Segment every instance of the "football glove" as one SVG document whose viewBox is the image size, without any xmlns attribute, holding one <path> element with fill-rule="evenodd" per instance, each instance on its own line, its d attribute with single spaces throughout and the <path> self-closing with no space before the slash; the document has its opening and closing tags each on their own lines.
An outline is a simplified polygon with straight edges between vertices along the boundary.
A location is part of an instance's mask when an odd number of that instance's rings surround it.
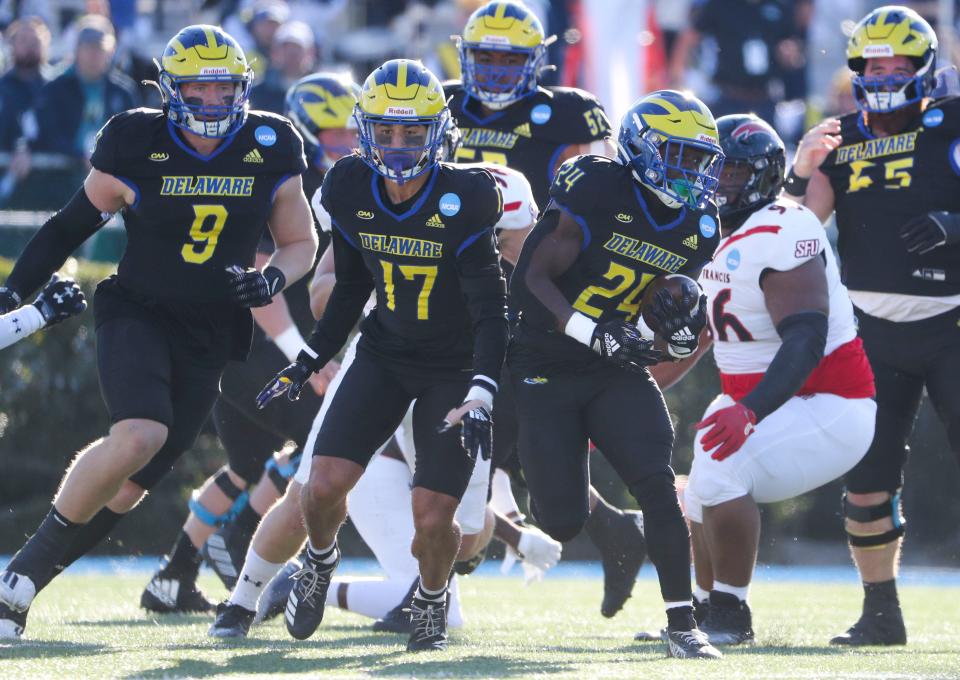
<svg viewBox="0 0 960 680">
<path fill-rule="evenodd" d="M 73 279 L 62 279 L 55 273 L 37 296 L 33 304 L 40 312 L 44 319 L 47 326 L 53 325 L 82 312 L 88 307 L 83 293 Z"/>
<path fill-rule="evenodd" d="M 450 414 L 436 430 L 441 434 L 451 430 L 459 421 L 461 428 L 461 441 L 464 448 L 471 460 L 476 461 L 478 453 L 483 460 L 489 460 L 492 454 L 492 429 L 493 423 L 489 407 L 478 400 L 472 400 L 474 406 L 465 412 L 457 422 L 451 422 Z M 471 402 L 464 402 L 461 408 Z"/>
<path fill-rule="evenodd" d="M 4 287 L 0 287 L 0 314 L 5 314 L 18 308 L 21 306 L 22 302 L 20 295 L 10 288 Z"/>
<path fill-rule="evenodd" d="M 515 563 L 519 560 L 523 569 L 525 585 L 541 580 L 545 572 L 555 566 L 561 557 L 562 549 L 562 544 L 548 536 L 535 527 L 522 527 L 517 549 L 507 545 L 500 573 L 508 573 Z"/>
<path fill-rule="evenodd" d="M 750 435 L 755 429 L 757 418 L 754 412 L 742 403 L 738 402 L 732 405 L 714 412 L 695 426 L 697 430 L 712 427 L 700 440 L 705 452 L 717 448 L 711 455 L 712 460 L 722 461 L 739 450 Z"/>
<path fill-rule="evenodd" d="M 282 291 L 286 283 L 285 276 L 281 270 L 276 267 L 268 266 L 262 272 L 254 268 L 243 268 L 237 265 L 233 265 L 225 269 L 230 275 L 230 289 L 234 299 L 238 304 L 244 307 L 262 307 L 270 303 L 274 295 Z"/>
<path fill-rule="evenodd" d="M 261 391 L 256 398 L 257 407 L 262 410 L 269 402 L 285 393 L 290 401 L 298 400 L 304 386 L 318 369 L 315 359 L 305 352 L 301 351 L 295 362 L 289 365 L 277 374 Z"/>
<path fill-rule="evenodd" d="M 925 254 L 940 246 L 960 244 L 960 215 L 950 213 L 943 211 L 937 211 L 922 215 L 906 223 L 900 230 L 900 236 L 903 240 L 907 251 L 911 253 Z"/>
<path fill-rule="evenodd" d="M 637 328 L 623 319 L 615 319 L 597 323 L 591 339 L 591 348 L 603 357 L 611 360 L 626 368 L 637 370 L 642 370 L 647 366 L 653 365 L 663 360 L 663 353 L 653 348 L 653 341 L 644 339 Z"/>
<path fill-rule="evenodd" d="M 706 304 L 707 300 L 705 295 L 700 295 L 698 300 L 695 294 L 686 290 L 679 308 L 669 290 L 661 289 L 656 292 L 650 312 L 656 320 L 660 336 L 666 340 L 668 354 L 675 359 L 685 359 L 697 350 L 700 334 L 707 322 Z"/>
</svg>

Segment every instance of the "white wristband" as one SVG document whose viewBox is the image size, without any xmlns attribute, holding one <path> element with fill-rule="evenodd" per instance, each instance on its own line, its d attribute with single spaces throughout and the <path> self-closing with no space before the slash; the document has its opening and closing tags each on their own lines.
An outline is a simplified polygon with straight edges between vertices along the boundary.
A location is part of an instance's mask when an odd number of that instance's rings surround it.
<svg viewBox="0 0 960 680">
<path fill-rule="evenodd" d="M 655 340 L 655 332 L 650 328 L 641 315 L 640 315 L 637 320 L 636 324 L 642 338 L 646 340 Z"/>
<path fill-rule="evenodd" d="M 588 317 L 583 314 L 575 311 L 566 324 L 564 330 L 565 334 L 580 342 L 588 347 L 591 347 L 592 337 L 597 324 Z"/>
<path fill-rule="evenodd" d="M 307 345 L 304 339 L 296 326 L 292 325 L 273 339 L 274 344 L 280 349 L 289 361 L 294 361 L 301 350 L 306 349 Z"/>
<path fill-rule="evenodd" d="M 479 385 L 472 385 L 469 390 L 464 400 L 465 403 L 475 400 L 481 401 L 487 408 L 487 410 L 492 412 L 494 395 L 489 389 Z"/>
</svg>

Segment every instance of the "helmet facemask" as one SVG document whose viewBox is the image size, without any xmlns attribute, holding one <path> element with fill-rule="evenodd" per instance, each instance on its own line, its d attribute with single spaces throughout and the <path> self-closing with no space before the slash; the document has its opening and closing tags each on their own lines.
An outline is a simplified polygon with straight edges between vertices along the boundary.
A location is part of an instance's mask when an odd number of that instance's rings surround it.
<svg viewBox="0 0 960 680">
<path fill-rule="evenodd" d="M 503 47 L 460 42 L 458 44 L 464 89 L 475 99 L 479 101 L 486 107 L 493 110 L 500 110 L 534 93 L 547 55 L 543 44 L 531 48 Z M 489 52 L 493 53 L 519 55 L 524 57 L 523 63 L 518 65 L 501 65 L 485 63 L 479 63 L 477 52 Z"/>
<path fill-rule="evenodd" d="M 932 51 L 926 60 L 910 59 L 919 67 L 913 75 L 895 74 L 876 77 L 865 75 L 866 59 L 859 59 L 851 66 L 857 66 L 852 81 L 853 95 L 859 110 L 869 113 L 888 113 L 919 102 L 930 95 L 936 85 L 936 77 L 934 65 L 934 55 Z"/>
<path fill-rule="evenodd" d="M 383 177 L 401 184 L 423 174 L 435 166 L 438 161 L 450 121 L 449 111 L 445 108 L 436 116 L 417 118 L 402 118 L 365 114 L 358 105 L 354 114 L 358 127 L 361 154 L 365 162 Z M 402 146 L 395 146 L 393 141 L 395 134 L 385 139 L 382 128 L 378 130 L 379 125 L 404 127 Z M 423 127 L 422 134 L 406 134 L 412 126 Z"/>
<path fill-rule="evenodd" d="M 752 212 L 776 199 L 782 186 L 785 158 L 782 153 L 771 159 L 763 156 L 748 158 L 725 158 L 715 198 L 721 219 L 735 219 L 744 213 Z"/>
<path fill-rule="evenodd" d="M 159 82 L 168 118 L 174 125 L 202 137 L 211 138 L 225 138 L 236 132 L 246 122 L 247 106 L 252 80 L 252 72 L 248 71 L 242 75 L 220 75 L 176 77 L 161 68 Z M 227 103 L 216 105 L 207 105 L 198 99 L 183 97 L 182 86 L 189 83 L 221 83 L 228 82 L 233 83 L 234 94 L 226 99 Z"/>
</svg>

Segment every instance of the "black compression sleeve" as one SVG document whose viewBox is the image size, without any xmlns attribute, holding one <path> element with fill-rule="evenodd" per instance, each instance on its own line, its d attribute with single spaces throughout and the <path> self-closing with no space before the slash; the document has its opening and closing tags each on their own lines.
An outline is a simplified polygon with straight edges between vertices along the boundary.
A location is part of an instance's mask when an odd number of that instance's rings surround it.
<svg viewBox="0 0 960 680">
<path fill-rule="evenodd" d="M 808 311 L 791 315 L 783 319 L 776 327 L 782 341 L 780 348 L 768 367 L 762 381 L 740 401 L 755 413 L 759 422 L 794 396 L 823 357 L 826 341 L 828 326 L 827 316 L 821 312 Z"/>
<path fill-rule="evenodd" d="M 459 255 L 457 262 L 460 284 L 466 299 L 474 330 L 474 347 L 473 362 L 475 374 L 483 375 L 494 381 L 499 380 L 507 342 L 506 285 L 501 270 L 492 230 L 486 231 Z"/>
<path fill-rule="evenodd" d="M 317 353 L 316 364 L 318 368 L 327 363 L 344 345 L 374 287 L 374 283 L 359 251 L 335 228 L 332 235 L 332 240 L 336 280 L 323 315 L 316 325 L 308 341 L 308 345 Z"/>
<path fill-rule="evenodd" d="M 97 231 L 109 219 L 90 202 L 82 186 L 64 207 L 50 218 L 31 239 L 18 259 L 5 285 L 18 293 L 21 298 L 27 298 L 40 288 L 79 246 Z"/>
</svg>

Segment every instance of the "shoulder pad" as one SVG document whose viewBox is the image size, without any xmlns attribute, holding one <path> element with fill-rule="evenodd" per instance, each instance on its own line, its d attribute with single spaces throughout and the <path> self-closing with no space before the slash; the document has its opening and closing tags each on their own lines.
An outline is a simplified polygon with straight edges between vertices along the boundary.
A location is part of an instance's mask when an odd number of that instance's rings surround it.
<svg viewBox="0 0 960 680">
<path fill-rule="evenodd" d="M 734 235 L 750 236 L 743 241 L 742 248 L 753 251 L 760 265 L 779 271 L 788 271 L 819 255 L 828 245 L 823 227 L 814 213 L 807 208 L 788 199 L 781 199 L 755 212 Z"/>
<path fill-rule="evenodd" d="M 531 119 L 534 123 L 533 129 L 541 135 L 568 144 L 586 143 L 611 136 L 611 125 L 601 103 L 591 94 L 579 88 L 551 87 L 542 89 L 546 96 L 543 104 L 535 104 L 531 111 Z M 542 124 L 537 124 L 537 116 L 543 117 L 547 111 L 543 109 L 537 114 L 537 106 L 549 107 L 549 119 Z"/>
<path fill-rule="evenodd" d="M 279 171 L 291 174 L 300 174 L 305 171 L 307 166 L 302 138 L 291 122 L 285 117 L 265 111 L 250 111 L 241 133 L 253 138 L 252 142 L 264 147 L 287 152 L 287 154 L 270 154 L 276 159 Z"/>
<path fill-rule="evenodd" d="M 612 160 L 605 157 L 587 154 L 575 157 L 564 162 L 557 171 L 549 190 L 549 197 L 573 213 L 582 214 L 592 210 L 598 199 L 618 186 L 624 167 Z"/>
<path fill-rule="evenodd" d="M 145 155 L 157 131 L 166 125 L 166 116 L 158 109 L 138 108 L 116 114 L 107 121 L 97 134 L 95 147 L 90 160 L 94 168 L 109 174 L 117 174 L 118 168 L 126 158 L 140 158 Z"/>
</svg>

